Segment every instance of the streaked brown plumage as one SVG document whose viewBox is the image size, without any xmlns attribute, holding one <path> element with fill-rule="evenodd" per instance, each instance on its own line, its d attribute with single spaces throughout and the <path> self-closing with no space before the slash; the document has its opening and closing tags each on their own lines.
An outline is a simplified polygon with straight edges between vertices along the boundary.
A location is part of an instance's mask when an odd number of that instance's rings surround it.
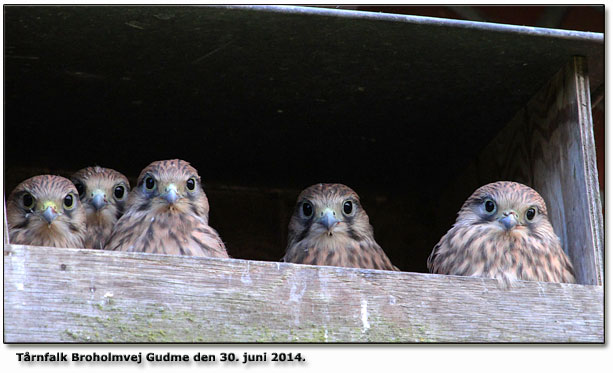
<svg viewBox="0 0 613 373">
<path fill-rule="evenodd" d="M 548 219 L 546 205 L 541 196 L 530 187 L 514 182 L 502 181 L 485 185 L 477 189 L 464 203 L 453 226 L 434 248 L 427 262 L 428 267 L 431 273 L 496 278 L 507 283 L 519 280 L 575 283 L 575 279 L 571 263 L 561 247 L 560 242 Z"/>
<path fill-rule="evenodd" d="M 398 270 L 391 262 L 375 240 L 372 226 L 370 225 L 368 216 L 360 203 L 359 196 L 350 188 L 341 184 L 316 184 L 304 190 L 298 197 L 294 212 L 289 224 L 288 243 L 283 261 L 304 264 L 322 265 L 389 270 Z"/>
<path fill-rule="evenodd" d="M 71 180 L 79 193 L 80 200 L 86 212 L 87 222 L 87 233 L 84 244 L 86 248 L 102 249 L 106 241 L 110 235 L 114 225 L 123 214 L 125 205 L 130 188 L 129 181 L 123 174 L 111 169 L 96 166 L 82 169 L 71 176 Z"/>
<path fill-rule="evenodd" d="M 117 222 L 110 237 L 105 246 L 104 250 L 112 250 L 228 258 L 224 244 L 216 231 L 208 225 L 209 206 L 207 197 L 201 186 L 201 180 L 196 170 L 185 161 L 176 159 L 154 162 L 141 171 L 137 185 L 129 194 L 125 213 Z"/>
<path fill-rule="evenodd" d="M 19 184 L 10 194 L 7 203 L 7 217 L 10 242 L 14 244 L 74 248 L 83 248 L 86 229 L 86 221 L 85 212 L 79 200 L 77 190 L 69 180 L 61 176 L 49 175 L 39 175 L 26 180 Z"/>
</svg>

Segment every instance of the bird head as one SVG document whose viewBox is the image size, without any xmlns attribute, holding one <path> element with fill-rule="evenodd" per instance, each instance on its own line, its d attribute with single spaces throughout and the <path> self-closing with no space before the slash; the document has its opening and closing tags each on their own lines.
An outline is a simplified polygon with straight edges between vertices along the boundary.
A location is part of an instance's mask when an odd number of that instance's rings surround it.
<svg viewBox="0 0 613 373">
<path fill-rule="evenodd" d="M 139 203 L 143 209 L 151 208 L 159 212 L 174 212 L 181 213 L 192 212 L 208 221 L 208 213 L 209 209 L 208 200 L 201 184 L 201 179 L 196 169 L 187 162 L 177 159 L 172 160 L 158 161 L 152 163 L 141 172 L 138 181 L 138 186 L 134 190 L 134 195 L 132 203 Z"/>
<path fill-rule="evenodd" d="M 290 221 L 289 228 L 290 241 L 303 239 L 308 237 L 313 238 L 335 239 L 345 237 L 372 236 L 372 228 L 369 223 L 368 216 L 362 207 L 358 196 L 353 190 L 343 184 L 316 184 L 306 189 L 299 195 L 293 216 Z"/>
<path fill-rule="evenodd" d="M 79 233 L 84 229 L 85 215 L 79 200 L 77 191 L 73 184 L 68 179 L 53 175 L 40 175 L 26 180 L 20 184 L 11 192 L 7 205 L 7 216 L 10 229 L 20 229 L 32 236 L 32 242 L 37 242 L 43 246 L 55 236 L 66 236 Z"/>
<path fill-rule="evenodd" d="M 500 181 L 485 185 L 477 189 L 464 203 L 460 210 L 455 224 L 440 240 L 433 250 L 427 261 L 428 268 L 432 273 L 497 278 L 505 289 L 516 280 L 570 282 L 575 282 L 572 265 L 562 248 L 560 240 L 548 219 L 547 210 L 544 200 L 534 189 L 520 183 L 505 181 Z"/>
<path fill-rule="evenodd" d="M 457 223 L 468 224 L 485 224 L 505 235 L 526 230 L 533 231 L 544 224 L 549 224 L 545 202 L 539 194 L 531 188 L 519 183 L 502 181 L 485 185 L 474 192 L 464 204 L 458 215 Z"/>
<path fill-rule="evenodd" d="M 71 180 L 77 189 L 81 202 L 85 208 L 89 220 L 96 219 L 106 219 L 112 224 L 122 215 L 130 188 L 129 180 L 122 174 L 111 169 L 96 166 L 94 167 L 88 167 L 78 171 L 72 175 Z"/>
</svg>

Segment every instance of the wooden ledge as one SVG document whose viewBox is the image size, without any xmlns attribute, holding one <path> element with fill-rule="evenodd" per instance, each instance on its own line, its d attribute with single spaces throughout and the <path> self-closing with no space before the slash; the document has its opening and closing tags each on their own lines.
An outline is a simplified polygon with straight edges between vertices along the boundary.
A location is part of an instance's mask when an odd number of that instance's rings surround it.
<svg viewBox="0 0 613 373">
<path fill-rule="evenodd" d="M 83 249 L 62 249 L 16 245 L 4 245 L 4 343 L 57 342 L 441 342 L 604 342 L 603 287 L 521 281 L 509 290 L 500 290 L 497 281 L 489 279 L 301 265 L 229 259 L 215 259 L 132 253 L 120 253 Z"/>
</svg>

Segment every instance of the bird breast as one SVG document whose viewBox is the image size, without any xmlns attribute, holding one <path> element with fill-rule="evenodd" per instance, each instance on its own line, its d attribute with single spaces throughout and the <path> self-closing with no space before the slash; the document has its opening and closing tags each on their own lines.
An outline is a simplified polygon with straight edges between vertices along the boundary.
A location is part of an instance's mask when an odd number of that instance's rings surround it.
<svg viewBox="0 0 613 373">
<path fill-rule="evenodd" d="M 310 246 L 319 248 L 323 250 L 336 250 L 345 248 L 349 242 L 349 237 L 341 232 L 335 232 L 331 235 L 326 232 L 321 232 L 323 233 L 318 233 L 309 235 L 304 241 L 309 242 Z"/>
</svg>

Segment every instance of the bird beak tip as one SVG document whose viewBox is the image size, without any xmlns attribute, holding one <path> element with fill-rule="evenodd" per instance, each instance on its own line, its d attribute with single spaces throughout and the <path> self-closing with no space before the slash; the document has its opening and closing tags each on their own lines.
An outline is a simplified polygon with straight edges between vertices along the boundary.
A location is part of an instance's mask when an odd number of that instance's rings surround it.
<svg viewBox="0 0 613 373">
<path fill-rule="evenodd" d="M 58 214 L 57 214 L 53 208 L 49 206 L 46 209 L 43 213 L 42 215 L 49 225 L 54 221 Z"/>
<path fill-rule="evenodd" d="M 506 231 L 510 231 L 512 229 L 517 225 L 517 221 L 515 217 L 513 217 L 515 216 L 510 214 L 500 219 L 499 221 L 504 227 Z"/>
<path fill-rule="evenodd" d="M 101 194 L 96 194 L 92 200 L 92 203 L 94 207 L 97 211 L 103 208 L 106 204 L 107 203 L 103 195 Z"/>
<path fill-rule="evenodd" d="M 333 214 L 332 212 L 328 211 L 319 219 L 320 224 L 321 224 L 327 229 L 330 236 L 332 235 L 332 230 L 337 223 L 339 222 Z"/>
<path fill-rule="evenodd" d="M 171 189 L 165 194 L 165 198 L 169 204 L 173 204 L 178 200 L 178 196 L 175 190 Z"/>
</svg>

